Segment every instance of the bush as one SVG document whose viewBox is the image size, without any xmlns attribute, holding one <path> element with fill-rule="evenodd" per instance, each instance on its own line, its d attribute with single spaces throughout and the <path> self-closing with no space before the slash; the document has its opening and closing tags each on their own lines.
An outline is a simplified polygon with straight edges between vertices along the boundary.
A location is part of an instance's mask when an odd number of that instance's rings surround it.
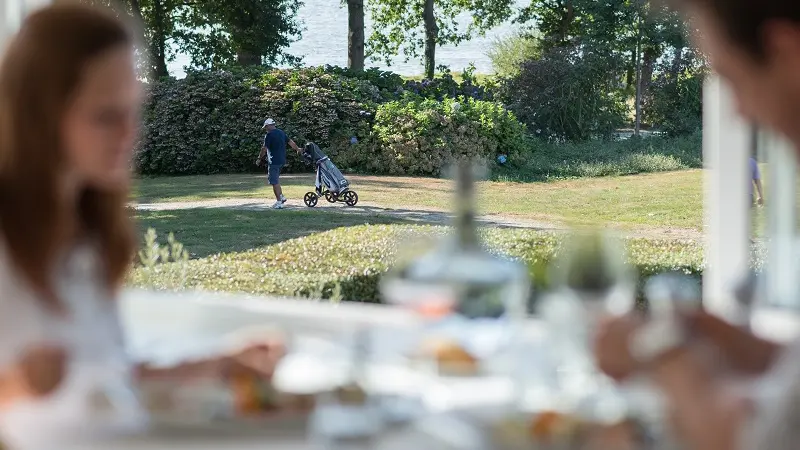
<svg viewBox="0 0 800 450">
<path fill-rule="evenodd" d="M 367 225 L 339 229 L 279 243 L 265 248 L 238 253 L 224 254 L 177 264 L 164 264 L 149 268 L 137 268 L 132 274 L 131 283 L 139 287 L 162 289 L 191 289 L 285 296 L 321 296 L 328 299 L 335 293 L 350 301 L 380 302 L 378 284 L 381 277 L 395 260 L 400 242 L 410 236 L 439 236 L 448 230 L 443 227 L 399 225 Z M 527 262 L 537 290 L 547 288 L 547 268 L 558 252 L 562 235 L 528 230 L 491 229 L 484 232 L 484 240 L 494 252 L 518 258 Z M 665 271 L 675 270 L 696 276 L 701 275 L 703 264 L 703 249 L 700 243 L 691 242 L 632 239 L 627 241 L 628 256 L 641 278 Z"/>
<path fill-rule="evenodd" d="M 519 33 L 494 42 L 487 55 L 491 59 L 496 75 L 503 77 L 514 76 L 518 75 L 523 64 L 527 61 L 535 60 L 541 58 L 541 45 L 539 39 L 522 33 Z"/>
<path fill-rule="evenodd" d="M 261 147 L 263 136 L 261 125 L 265 117 L 271 117 L 300 145 L 309 140 L 317 143 L 349 171 L 425 175 L 437 175 L 452 156 L 492 156 L 497 153 L 520 154 L 524 129 L 511 114 L 497 104 L 468 99 L 456 100 L 447 96 L 469 92 L 479 97 L 487 95 L 483 87 L 478 87 L 473 74 L 467 71 L 460 85 L 447 73 L 417 94 L 403 88 L 417 82 L 406 82 L 398 75 L 373 69 L 362 72 L 328 67 L 292 70 L 253 69 L 225 71 L 194 71 L 182 80 L 165 79 L 149 86 L 150 98 L 144 112 L 144 133 L 136 153 L 135 162 L 139 172 L 145 175 L 170 175 L 255 172 L 254 160 Z M 289 157 L 286 170 L 291 172 L 307 168 L 300 159 Z M 444 98 L 441 102 L 430 97 Z"/>
<path fill-rule="evenodd" d="M 698 68 L 668 68 L 662 66 L 651 84 L 643 101 L 645 119 L 671 135 L 678 136 L 692 133 L 702 128 L 702 91 L 706 73 L 705 65 Z"/>
<path fill-rule="evenodd" d="M 432 80 L 408 80 L 398 92 L 399 94 L 410 93 L 429 99 L 433 99 L 441 101 L 447 98 L 461 99 L 462 97 L 480 100 L 492 100 L 494 93 L 494 85 L 487 82 L 480 83 L 477 78 L 474 65 L 471 65 L 462 72 L 460 82 L 456 80 L 448 68 L 443 68 L 439 75 Z"/>
<path fill-rule="evenodd" d="M 496 167 L 493 172 L 493 177 L 498 180 L 523 182 L 582 177 L 615 176 L 689 169 L 702 167 L 702 133 L 696 130 L 695 133 L 675 138 L 656 136 L 644 138 L 631 138 L 624 140 L 593 140 L 582 142 L 556 143 L 534 138 L 530 140 L 523 155 L 515 161 L 503 167 Z"/>
<path fill-rule="evenodd" d="M 382 101 L 380 90 L 369 82 L 328 73 L 321 69 L 246 71 L 199 71 L 190 73 L 185 79 L 161 81 L 150 85 L 150 99 L 144 111 L 145 129 L 136 154 L 136 166 L 143 175 L 205 174 L 246 172 L 255 170 L 254 161 L 261 147 L 264 132 L 260 129 L 265 117 L 273 117 L 300 145 L 306 140 L 312 140 L 324 148 L 336 149 L 349 144 L 351 136 L 368 136 L 377 102 Z M 288 170 L 296 170 L 302 166 L 300 161 L 290 158 Z"/>
<path fill-rule="evenodd" d="M 348 68 L 328 65 L 324 67 L 325 72 L 328 73 L 358 80 L 369 82 L 383 92 L 389 98 L 393 96 L 400 89 L 405 85 L 406 81 L 402 76 L 394 72 L 386 71 L 376 68 L 371 68 L 360 71 L 355 71 Z"/>
<path fill-rule="evenodd" d="M 521 67 L 519 73 L 504 80 L 500 85 L 498 95 L 536 137 L 560 141 L 578 141 L 607 136 L 626 122 L 628 109 L 623 95 L 617 87 L 619 81 L 615 79 L 612 61 L 603 56 L 581 55 L 571 51 L 558 49 L 545 54 L 542 58 L 525 62 Z"/>
<path fill-rule="evenodd" d="M 339 152 L 337 162 L 349 171 L 393 175 L 438 176 L 446 165 L 454 159 L 465 157 L 475 159 L 493 159 L 500 154 L 508 155 L 509 161 L 515 161 L 524 153 L 526 128 L 517 121 L 513 114 L 498 103 L 463 98 L 458 100 L 448 98 L 443 101 L 431 100 L 408 94 L 405 99 L 381 104 L 376 112 L 371 139 Z"/>
</svg>

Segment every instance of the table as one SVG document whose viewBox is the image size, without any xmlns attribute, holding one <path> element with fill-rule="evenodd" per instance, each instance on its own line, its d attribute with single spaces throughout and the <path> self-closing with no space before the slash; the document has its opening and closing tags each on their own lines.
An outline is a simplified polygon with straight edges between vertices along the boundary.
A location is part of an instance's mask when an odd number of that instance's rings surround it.
<svg viewBox="0 0 800 450">
<path fill-rule="evenodd" d="M 200 357 L 220 351 L 226 344 L 227 338 L 243 328 L 276 324 L 295 333 L 307 333 L 323 338 L 338 338 L 364 326 L 369 326 L 376 331 L 379 340 L 391 341 L 395 336 L 394 331 L 414 325 L 415 317 L 410 311 L 388 306 L 357 304 L 336 304 L 293 299 L 274 299 L 238 295 L 190 292 L 162 294 L 140 291 L 127 291 L 122 299 L 121 312 L 131 351 L 138 359 L 168 364 L 187 358 Z M 204 449 L 309 449 L 313 448 L 306 440 L 305 427 L 279 427 L 265 430 L 241 431 L 232 432 L 217 428 L 182 430 L 157 430 L 130 439 L 80 446 L 80 450 L 113 448 L 123 450 L 138 450 L 170 448 L 199 450 Z M 413 431 L 389 436 L 376 450 L 406 450 L 410 448 L 432 448 L 421 440 L 421 432 Z M 535 339 L 544 335 L 544 325 L 537 319 L 530 319 L 525 325 L 524 334 Z M 535 353 L 527 363 L 537 365 Z"/>
</svg>

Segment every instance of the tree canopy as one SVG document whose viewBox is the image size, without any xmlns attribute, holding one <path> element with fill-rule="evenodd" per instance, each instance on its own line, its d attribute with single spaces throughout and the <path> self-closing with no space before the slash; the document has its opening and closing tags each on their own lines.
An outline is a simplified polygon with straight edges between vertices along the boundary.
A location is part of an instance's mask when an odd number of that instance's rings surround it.
<svg viewBox="0 0 800 450">
<path fill-rule="evenodd" d="M 296 15 L 303 0 L 123 0 L 119 3 L 113 0 L 82 0 L 88 3 L 113 7 L 118 13 L 130 15 L 140 22 L 147 60 L 149 76 L 159 77 L 168 76 L 167 63 L 173 61 L 181 53 L 189 55 L 192 66 L 200 68 L 233 65 L 275 65 L 281 63 L 297 63 L 299 59 L 287 53 L 288 46 L 301 35 L 302 27 Z"/>
</svg>

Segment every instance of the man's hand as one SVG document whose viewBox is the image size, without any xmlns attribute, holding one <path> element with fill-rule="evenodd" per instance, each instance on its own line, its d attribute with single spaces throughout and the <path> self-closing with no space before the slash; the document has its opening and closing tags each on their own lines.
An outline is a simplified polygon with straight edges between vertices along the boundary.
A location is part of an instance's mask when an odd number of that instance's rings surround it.
<svg viewBox="0 0 800 450">
<path fill-rule="evenodd" d="M 627 315 L 608 319 L 602 322 L 598 328 L 594 343 L 594 352 L 599 368 L 610 377 L 618 381 L 626 379 L 641 369 L 629 351 L 629 344 L 633 334 L 643 323 L 643 319 L 638 314 L 632 313 Z"/>
<path fill-rule="evenodd" d="M 759 375 L 768 370 L 777 358 L 782 349 L 781 345 L 762 339 L 747 331 L 703 310 L 683 314 L 683 318 L 690 333 L 696 338 L 704 340 L 717 348 L 733 370 L 744 374 Z"/>
</svg>

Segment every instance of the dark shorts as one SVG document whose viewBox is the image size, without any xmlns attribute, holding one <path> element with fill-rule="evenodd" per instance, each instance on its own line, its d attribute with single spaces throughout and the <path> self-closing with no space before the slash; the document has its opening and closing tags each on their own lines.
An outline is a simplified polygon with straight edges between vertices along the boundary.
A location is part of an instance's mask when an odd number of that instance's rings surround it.
<svg viewBox="0 0 800 450">
<path fill-rule="evenodd" d="M 270 185 L 275 185 L 279 184 L 279 178 L 281 169 L 284 165 L 269 165 L 267 173 L 268 177 L 268 181 Z"/>
</svg>

